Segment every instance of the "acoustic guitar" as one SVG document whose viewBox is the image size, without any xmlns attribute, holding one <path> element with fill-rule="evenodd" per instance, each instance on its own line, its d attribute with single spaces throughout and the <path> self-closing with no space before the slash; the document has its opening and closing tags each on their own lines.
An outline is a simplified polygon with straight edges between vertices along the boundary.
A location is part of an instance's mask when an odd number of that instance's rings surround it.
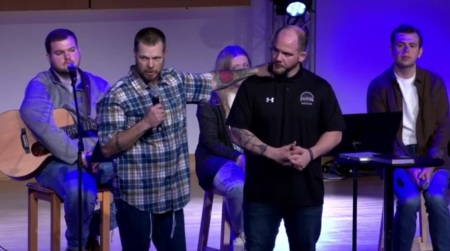
<svg viewBox="0 0 450 251">
<path fill-rule="evenodd" d="M 18 110 L 11 110 L 0 114 L 0 171 L 10 178 L 16 180 L 24 180 L 32 178 L 36 172 L 50 160 L 51 153 L 40 144 L 31 131 L 25 124 L 22 119 Z M 69 137 L 74 138 L 78 136 L 78 130 L 74 120 L 71 115 L 67 110 L 61 108 L 54 110 L 54 118 L 57 125 L 67 133 Z M 92 121 L 85 121 L 82 124 L 84 130 L 96 130 L 96 124 Z"/>
</svg>

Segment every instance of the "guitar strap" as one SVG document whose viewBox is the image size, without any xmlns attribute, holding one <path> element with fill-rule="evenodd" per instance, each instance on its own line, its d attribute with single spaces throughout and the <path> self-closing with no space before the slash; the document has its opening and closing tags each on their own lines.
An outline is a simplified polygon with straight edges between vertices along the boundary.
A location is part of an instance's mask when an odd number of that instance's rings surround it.
<svg viewBox="0 0 450 251">
<path fill-rule="evenodd" d="M 85 106 L 84 108 L 86 113 L 89 118 L 89 121 L 92 117 L 91 116 L 91 87 L 90 78 L 86 75 L 88 74 L 84 73 L 81 69 L 79 69 L 83 88 L 86 102 L 85 101 Z"/>
</svg>

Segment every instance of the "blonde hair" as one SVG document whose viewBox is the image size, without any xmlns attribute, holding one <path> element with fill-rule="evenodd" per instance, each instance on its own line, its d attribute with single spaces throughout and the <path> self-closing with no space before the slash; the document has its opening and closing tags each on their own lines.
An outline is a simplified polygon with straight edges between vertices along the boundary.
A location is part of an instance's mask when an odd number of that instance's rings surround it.
<svg viewBox="0 0 450 251">
<path fill-rule="evenodd" d="M 251 67 L 251 61 L 249 57 L 247 52 L 241 47 L 237 45 L 229 45 L 220 51 L 216 59 L 215 66 L 215 71 L 227 70 L 231 70 L 231 64 L 233 59 L 239 56 L 245 56 L 248 61 Z M 225 116 L 228 117 L 229 112 L 231 108 L 232 103 L 229 98 L 231 88 L 224 88 L 226 89 L 219 90 L 214 93 L 211 99 L 211 102 L 217 105 L 221 105 L 225 112 Z"/>
</svg>

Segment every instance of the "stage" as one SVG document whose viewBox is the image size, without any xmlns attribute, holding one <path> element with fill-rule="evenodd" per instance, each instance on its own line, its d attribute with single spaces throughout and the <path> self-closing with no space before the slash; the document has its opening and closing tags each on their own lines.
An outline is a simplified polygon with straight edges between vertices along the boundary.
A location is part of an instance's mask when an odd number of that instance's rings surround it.
<svg viewBox="0 0 450 251">
<path fill-rule="evenodd" d="M 326 191 L 321 236 L 317 245 L 317 251 L 344 251 L 351 250 L 352 222 L 352 178 L 342 180 L 325 180 L 325 187 Z M 27 193 L 25 183 L 14 181 L 0 181 L 0 245 L 9 251 L 27 251 Z M 358 215 L 358 250 L 365 251 L 376 251 L 378 243 L 382 205 L 383 186 L 379 176 L 372 175 L 359 178 Z M 203 201 L 203 192 L 198 185 L 196 175 L 192 172 L 192 199 L 185 209 L 186 235 L 188 251 L 195 251 L 197 246 L 202 205 Z M 47 202 L 39 202 L 39 250 L 49 250 L 50 243 L 49 238 L 50 227 L 49 206 Z M 210 246 L 218 247 L 220 236 L 221 198 L 216 197 L 211 221 Z M 282 223 L 280 227 L 275 249 L 277 251 L 285 251 L 289 250 L 284 228 Z M 117 228 L 112 234 L 111 251 L 121 251 L 119 234 Z M 66 244 L 63 231 L 61 237 L 61 250 L 64 250 Z M 62 231 L 66 230 L 63 215 L 61 215 L 62 223 Z"/>
</svg>

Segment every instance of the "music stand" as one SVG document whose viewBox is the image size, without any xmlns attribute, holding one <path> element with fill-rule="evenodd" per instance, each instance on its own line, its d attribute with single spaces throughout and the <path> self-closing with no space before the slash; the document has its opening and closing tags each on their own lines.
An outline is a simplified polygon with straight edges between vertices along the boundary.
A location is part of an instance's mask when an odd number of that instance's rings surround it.
<svg viewBox="0 0 450 251">
<path fill-rule="evenodd" d="M 340 153 L 361 152 L 392 153 L 392 147 L 394 143 L 397 132 L 401 125 L 402 117 L 402 112 L 389 112 L 385 113 L 348 114 L 343 116 L 346 124 L 346 130 L 343 131 L 343 136 L 341 142 L 331 153 L 332 155 L 339 156 Z M 358 179 L 357 168 L 365 164 L 355 161 L 350 161 L 340 158 L 334 160 L 339 164 L 352 166 L 353 178 L 353 195 L 352 240 L 352 250 L 356 251 L 357 237 L 357 209 Z"/>
</svg>

